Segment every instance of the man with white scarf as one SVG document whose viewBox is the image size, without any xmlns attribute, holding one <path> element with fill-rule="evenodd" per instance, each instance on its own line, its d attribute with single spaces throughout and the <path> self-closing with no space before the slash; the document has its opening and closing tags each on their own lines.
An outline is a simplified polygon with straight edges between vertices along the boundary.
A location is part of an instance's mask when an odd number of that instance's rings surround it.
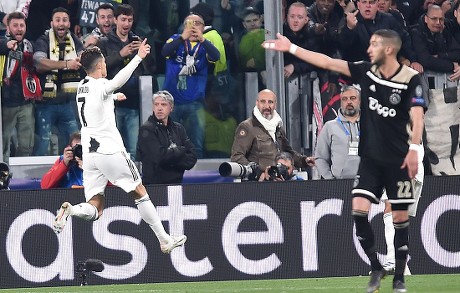
<svg viewBox="0 0 460 293">
<path fill-rule="evenodd" d="M 264 89 L 258 93 L 258 95 L 252 116 L 239 124 L 235 132 L 235 138 L 232 146 L 231 161 L 244 165 L 254 162 L 258 164 L 260 170 L 265 170 L 267 167 L 275 165 L 275 157 L 278 152 L 287 152 L 293 155 L 295 168 L 304 168 L 315 165 L 314 158 L 302 155 L 295 151 L 290 145 L 283 127 L 281 118 L 276 111 L 277 98 L 274 92 L 268 89 Z"/>
</svg>

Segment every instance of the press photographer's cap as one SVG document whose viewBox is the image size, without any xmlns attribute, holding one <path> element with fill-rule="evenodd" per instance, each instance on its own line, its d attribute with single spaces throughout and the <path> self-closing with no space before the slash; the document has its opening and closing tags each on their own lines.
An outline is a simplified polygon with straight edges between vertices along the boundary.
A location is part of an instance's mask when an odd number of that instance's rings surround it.
<svg viewBox="0 0 460 293">
<path fill-rule="evenodd" d="M 160 97 L 162 98 L 170 104 L 172 108 L 174 105 L 174 99 L 172 95 L 169 91 L 165 90 L 164 90 L 154 93 L 153 96 L 152 100 L 153 102 L 156 98 Z"/>
</svg>

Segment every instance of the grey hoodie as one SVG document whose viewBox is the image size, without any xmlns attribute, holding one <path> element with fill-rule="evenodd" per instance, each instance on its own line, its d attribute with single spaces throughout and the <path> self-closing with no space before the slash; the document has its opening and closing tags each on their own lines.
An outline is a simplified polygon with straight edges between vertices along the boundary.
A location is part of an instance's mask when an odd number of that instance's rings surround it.
<svg viewBox="0 0 460 293">
<path fill-rule="evenodd" d="M 360 159 L 358 155 L 349 155 L 349 140 L 356 141 L 359 139 L 359 119 L 354 123 L 349 121 L 342 113 L 341 109 L 338 110 L 338 118 L 326 122 L 318 137 L 315 153 L 316 159 L 315 163 L 320 176 L 325 179 L 337 179 L 354 178 L 358 170 Z"/>
</svg>

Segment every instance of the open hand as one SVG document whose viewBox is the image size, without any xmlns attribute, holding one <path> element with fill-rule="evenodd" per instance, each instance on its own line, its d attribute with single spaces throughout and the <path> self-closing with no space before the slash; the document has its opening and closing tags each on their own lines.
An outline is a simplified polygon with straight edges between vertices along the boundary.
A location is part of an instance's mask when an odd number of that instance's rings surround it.
<svg viewBox="0 0 460 293">
<path fill-rule="evenodd" d="M 271 40 L 267 40 L 262 43 L 262 45 L 265 49 L 278 51 L 285 52 L 289 51 L 289 49 L 291 45 L 292 44 L 288 38 L 284 36 L 279 33 L 276 34 L 277 38 L 278 39 Z"/>
</svg>

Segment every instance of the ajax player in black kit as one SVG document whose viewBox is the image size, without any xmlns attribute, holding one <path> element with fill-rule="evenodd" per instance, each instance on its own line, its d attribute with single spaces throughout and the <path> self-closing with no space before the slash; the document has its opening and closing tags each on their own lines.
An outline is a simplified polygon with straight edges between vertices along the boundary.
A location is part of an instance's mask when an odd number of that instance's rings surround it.
<svg viewBox="0 0 460 293">
<path fill-rule="evenodd" d="M 391 30 L 378 30 L 372 35 L 367 53 L 371 62 L 349 62 L 338 59 L 333 59 L 323 54 L 303 49 L 293 44 L 284 36 L 277 34 L 277 39 L 264 41 L 263 46 L 267 49 L 288 52 L 315 66 L 340 73 L 350 77 L 361 85 L 362 92 L 361 117 L 361 134 L 359 148 L 360 164 L 352 192 L 352 214 L 356 227 L 356 235 L 371 264 L 371 275 L 366 292 L 378 291 L 381 279 L 387 274 L 378 259 L 375 244 L 374 233 L 368 219 L 368 214 L 373 202 L 377 205 L 385 187 L 393 212 L 395 255 L 396 261 L 393 288 L 393 292 L 407 292 L 404 280 L 404 274 L 408 253 L 408 237 L 409 219 L 407 210 L 409 205 L 414 202 L 414 178 L 418 170 L 418 161 L 417 154 L 421 148 L 424 112 L 426 105 L 422 95 L 422 88 L 417 71 L 397 62 L 397 54 L 401 46 L 401 40 L 398 34 Z"/>
</svg>

